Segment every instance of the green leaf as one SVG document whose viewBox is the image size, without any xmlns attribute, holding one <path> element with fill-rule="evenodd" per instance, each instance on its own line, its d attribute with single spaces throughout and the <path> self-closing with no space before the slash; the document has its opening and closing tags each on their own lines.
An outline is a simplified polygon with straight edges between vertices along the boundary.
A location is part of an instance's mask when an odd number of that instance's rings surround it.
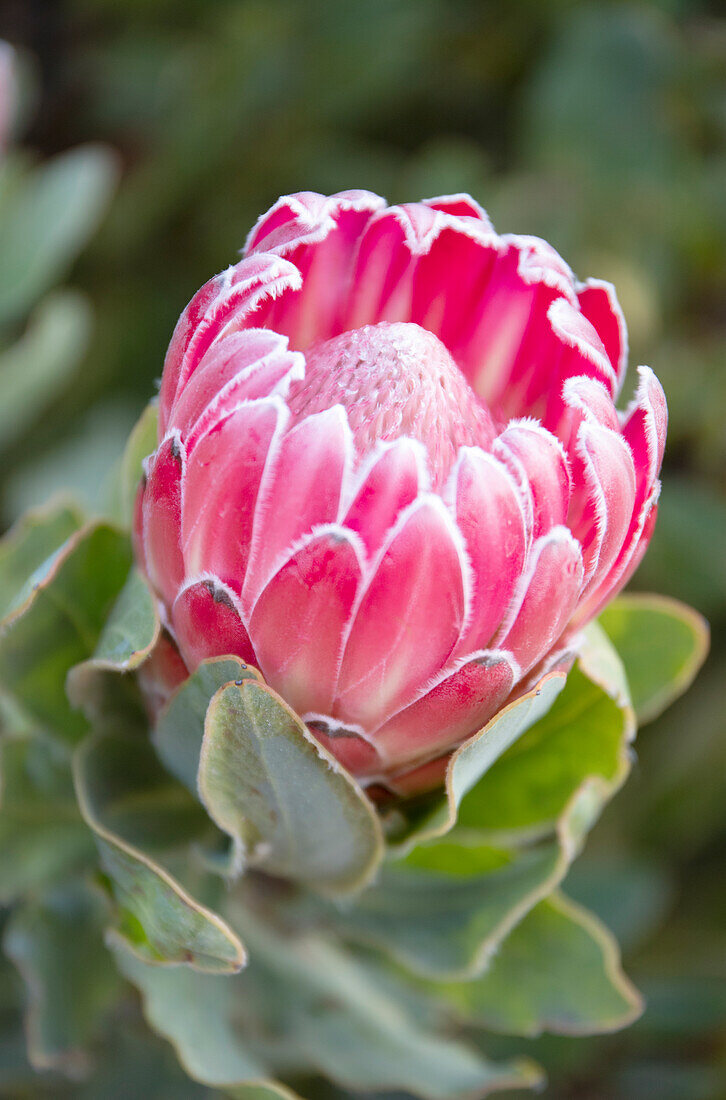
<svg viewBox="0 0 726 1100">
<path fill-rule="evenodd" d="M 334 894 L 355 891 L 371 880 L 383 856 L 383 840 L 378 816 L 357 783 L 316 742 L 297 715 L 270 689 L 252 679 L 241 683 L 231 683 L 220 689 L 211 701 L 207 714 L 198 775 L 199 793 L 213 820 L 245 851 L 271 871 Z"/>
<path fill-rule="evenodd" d="M 326 944 L 320 942 L 311 960 L 318 968 L 329 968 L 332 980 L 319 983 L 322 988 L 316 997 L 305 1001 L 297 1010 L 293 1032 L 295 1045 L 324 1075 L 350 1088 L 378 1091 L 384 1088 L 401 1089 L 427 1100 L 455 1100 L 472 1096 L 483 1097 L 503 1089 L 526 1088 L 538 1085 L 541 1079 L 535 1067 L 523 1061 L 502 1065 L 492 1064 L 463 1044 L 414 1026 L 402 1015 L 397 1005 L 390 1005 L 366 979 L 365 975 L 343 966 Z"/>
<path fill-rule="evenodd" d="M 89 145 L 55 157 L 30 173 L 5 207 L 0 225 L 0 254 L 4 257 L 0 275 L 0 324 L 15 320 L 22 316 L 34 303 L 65 271 L 95 229 L 115 185 L 116 167 L 112 153 L 100 147 Z"/>
<path fill-rule="evenodd" d="M 208 659 L 202 662 L 195 671 L 175 692 L 159 718 L 153 733 L 153 741 L 159 756 L 168 770 L 196 795 L 197 791 L 197 776 L 206 715 L 210 701 L 216 692 L 227 683 L 261 678 L 259 673 L 236 657 L 229 656 Z"/>
<path fill-rule="evenodd" d="M 125 975 L 142 989 L 147 1016 L 153 1027 L 169 1037 L 191 1076 L 227 1090 L 243 1075 L 262 1074 L 271 1061 L 280 1060 L 287 1071 L 317 1070 L 344 1086 L 360 1090 L 401 1089 L 432 1100 L 446 1100 L 485 1095 L 498 1088 L 524 1087 L 538 1082 L 540 1076 L 530 1064 L 492 1065 L 462 1044 L 443 1038 L 417 1024 L 408 1013 L 408 990 L 398 989 L 321 937 L 277 932 L 267 923 L 264 928 L 248 912 L 236 914 L 252 944 L 249 970 L 229 980 L 174 970 L 156 971 L 119 951 L 118 962 Z"/>
<path fill-rule="evenodd" d="M 4 739 L 0 744 L 0 763 L 2 770 L 2 799 L 0 803 L 0 904 L 8 905 L 26 893 L 59 881 L 95 863 L 95 850 L 92 838 L 78 811 L 68 761 L 57 745 L 34 738 Z"/>
<path fill-rule="evenodd" d="M 83 521 L 80 512 L 74 504 L 62 501 L 52 501 L 43 508 L 29 512 L 20 519 L 0 542 L 0 616 L 4 617 L 17 607 L 16 601 L 30 576 L 43 565 L 62 544 L 81 527 Z"/>
<path fill-rule="evenodd" d="M 17 970 L 6 956 L 0 952 L 0 1095 L 9 1097 L 28 1096 L 34 1100 L 38 1082 L 37 1076 L 28 1059 L 26 1037 L 24 1032 L 22 1015 L 26 1002 L 22 982 Z"/>
<path fill-rule="evenodd" d="M 70 291 L 57 291 L 43 301 L 32 315 L 26 332 L 16 343 L 0 354 L 0 384 L 4 398 L 0 406 L 0 438 L 2 449 L 7 450 L 53 401 L 66 386 L 87 348 L 91 326 L 90 308 L 83 295 Z"/>
<path fill-rule="evenodd" d="M 579 790 L 589 789 L 591 797 L 590 813 L 597 817 L 598 808 L 621 786 L 629 767 L 627 746 L 635 731 L 632 710 L 618 702 L 602 687 L 590 679 L 577 664 L 569 674 L 566 686 L 549 712 L 504 753 L 463 802 L 459 814 L 459 823 L 465 827 L 490 830 L 540 830 L 552 827 Z"/>
<path fill-rule="evenodd" d="M 121 461 L 118 474 L 118 491 L 120 512 L 124 522 L 129 527 L 132 523 L 136 492 L 143 473 L 142 463 L 157 447 L 157 437 L 158 407 L 153 401 L 145 409 L 131 432 Z"/>
<path fill-rule="evenodd" d="M 621 970 L 616 942 L 604 926 L 592 915 L 561 895 L 554 894 L 534 907 L 509 935 L 493 958 L 487 972 L 477 980 L 448 987 L 445 994 L 466 1019 L 492 1030 L 532 1037 L 545 1031 L 570 1035 L 597 1034 L 625 1027 L 641 1014 L 642 999 Z"/>
<path fill-rule="evenodd" d="M 94 1051 L 94 1065 L 92 1075 L 70 1091 L 71 1100 L 129 1100 L 136 1097 L 145 1100 L 215 1100 L 208 1089 L 190 1080 L 175 1060 L 166 1043 L 140 1024 L 136 1012 L 119 1013 L 114 1017 L 112 1031 Z M 64 1091 L 58 1098 L 68 1096 Z"/>
<path fill-rule="evenodd" d="M 591 622 L 584 630 L 578 656 L 579 668 L 587 677 L 601 688 L 623 709 L 632 709 L 632 698 L 626 671 L 621 658 L 607 634 L 598 622 Z"/>
<path fill-rule="evenodd" d="M 226 1088 L 225 1092 L 235 1100 L 299 1100 L 298 1094 L 276 1081 L 267 1080 L 248 1084 L 239 1084 Z"/>
<path fill-rule="evenodd" d="M 91 661 L 95 668 L 121 672 L 133 671 L 147 658 L 157 640 L 160 626 L 156 602 L 140 572 L 133 568 L 128 579 L 116 601 L 110 616 L 103 628 Z"/>
<path fill-rule="evenodd" d="M 603 789 L 595 777 L 582 782 L 564 807 L 551 834 L 455 832 L 444 839 L 418 846 L 403 859 L 386 863 L 378 880 L 357 901 L 356 907 L 332 909 L 329 917 L 340 936 L 385 950 L 398 964 L 418 975 L 466 980 L 482 972 L 510 930 L 563 881 L 603 803 Z"/>
<path fill-rule="evenodd" d="M 484 1096 L 497 1089 L 530 1086 L 539 1082 L 539 1073 L 530 1063 L 492 1064 L 461 1043 L 439 1035 L 412 1018 L 412 994 L 408 986 L 341 950 L 331 939 L 311 934 L 294 937 L 275 933 L 270 924 L 251 923 L 249 912 L 239 918 L 250 943 L 252 958 L 263 970 L 259 979 L 277 1002 L 285 996 L 286 1017 L 282 1021 L 286 1042 L 308 1062 L 337 1083 L 358 1090 L 402 1089 L 429 1100 L 450 1100 L 471 1095 Z"/>
<path fill-rule="evenodd" d="M 82 419 L 74 421 L 73 431 L 54 436 L 47 445 L 37 450 L 27 449 L 22 464 L 9 471 L 5 493 L 7 509 L 17 515 L 36 506 L 55 493 L 71 493 L 89 517 L 121 525 L 118 500 L 111 499 L 115 472 L 133 422 L 135 409 L 117 396 L 100 404 L 96 401 Z"/>
<path fill-rule="evenodd" d="M 637 575 L 639 584 L 649 590 L 678 596 L 703 611 L 715 622 L 726 614 L 726 555 L 713 552 L 714 548 L 726 546 L 726 501 L 717 477 L 708 480 L 703 476 L 679 476 L 671 469 L 659 502 L 658 522 L 651 544 Z M 694 391 L 701 409 L 705 406 L 703 394 L 693 383 L 692 373 L 685 373 L 686 385 Z M 711 404 L 715 418 L 719 423 L 722 399 Z M 689 438 L 693 438 L 692 421 L 688 426 Z M 716 366 L 711 374 L 724 373 Z"/>
<path fill-rule="evenodd" d="M 708 624 L 696 611 L 671 598 L 637 594 L 627 594 L 618 598 L 602 614 L 599 621 L 618 651 L 624 663 L 638 720 L 642 724 L 654 719 L 690 686 L 707 655 L 709 643 Z"/>
<path fill-rule="evenodd" d="M 517 922 L 561 882 L 597 816 L 629 770 L 627 744 L 635 729 L 622 667 L 607 637 L 598 630 L 590 632 L 586 654 L 568 676 L 567 683 L 544 714 L 506 748 L 471 790 L 465 791 L 458 809 L 458 831 L 434 842 L 421 843 L 411 851 L 410 842 L 394 848 L 378 882 L 363 895 L 354 909 L 339 911 L 335 923 L 340 935 L 375 945 L 418 974 L 462 977 L 480 973 L 503 939 Z M 449 794 L 448 821 L 458 800 Z M 597 683 L 584 673 L 582 665 L 601 682 Z M 482 736 L 473 739 L 475 751 Z M 561 679 L 552 686 L 561 690 Z"/>
<path fill-rule="evenodd" d="M 239 977 L 227 978 L 196 972 L 186 968 L 164 969 L 150 966 L 126 951 L 118 948 L 115 952 L 117 964 L 122 974 L 141 990 L 145 1016 L 151 1028 L 171 1041 L 186 1072 L 195 1080 L 214 1087 L 224 1087 L 224 1091 L 245 1100 L 302 1100 L 284 1086 L 267 1080 L 268 1068 L 245 1048 L 244 1034 L 240 1030 L 242 988 Z"/>
<path fill-rule="evenodd" d="M 91 656 L 115 600 L 128 574 L 131 553 L 128 541 L 119 531 L 105 524 L 97 524 L 79 531 L 27 580 L 22 603 L 5 619 L 0 632 L 0 680 L 6 689 L 42 727 L 68 742 L 75 742 L 86 728 L 85 719 L 72 709 L 65 693 L 66 676 L 70 668 Z"/>
<path fill-rule="evenodd" d="M 100 900 L 80 885 L 68 885 L 37 900 L 24 903 L 13 912 L 4 935 L 4 949 L 25 979 L 28 1001 L 26 1024 L 29 1058 L 38 1071 L 54 1068 L 76 1077 L 88 1071 L 89 1065 L 87 1046 L 96 1036 L 106 1014 L 121 993 L 120 980 L 103 940 L 103 910 Z"/>
<path fill-rule="evenodd" d="M 183 963 L 215 974 L 237 971 L 245 962 L 244 948 L 230 927 L 216 914 L 193 898 L 157 860 L 160 853 L 168 856 L 206 833 L 208 823 L 202 810 L 185 789 L 162 770 L 149 743 L 139 739 L 104 734 L 85 741 L 76 752 L 74 770 L 77 797 L 83 818 L 94 832 L 103 867 L 120 910 L 118 933 L 141 958 L 158 963 Z"/>
<path fill-rule="evenodd" d="M 673 868 L 659 861 L 654 855 L 637 857 L 611 845 L 604 850 L 586 851 L 569 872 L 567 880 L 568 895 L 572 900 L 595 913 L 608 926 L 625 952 L 630 952 L 647 943 L 663 923 L 672 907 L 674 898 Z"/>
<path fill-rule="evenodd" d="M 553 673 L 546 676 L 530 691 L 501 710 L 481 731 L 470 738 L 451 756 L 446 775 L 445 798 L 431 811 L 426 813 L 400 845 L 401 850 L 406 851 L 417 843 L 444 835 L 456 824 L 462 801 L 469 792 L 478 785 L 500 756 L 547 713 L 565 686 L 565 674 Z"/>
<path fill-rule="evenodd" d="M 134 701 L 133 697 L 127 699 L 123 688 L 133 689 L 134 685 L 125 680 L 123 684 L 114 683 L 121 674 L 133 671 L 148 657 L 159 637 L 160 623 L 156 601 L 139 571 L 133 568 L 116 601 L 111 613 L 102 630 L 92 658 L 71 669 L 67 679 L 67 694 L 72 705 L 83 710 L 92 721 L 123 725 Z M 128 717 L 131 722 L 136 717 L 133 713 Z"/>
<path fill-rule="evenodd" d="M 452 839 L 416 848 L 406 860 L 386 864 L 374 885 L 362 894 L 353 908 L 342 907 L 330 915 L 341 936 L 375 946 L 390 953 L 400 964 L 420 975 L 462 979 L 482 972 L 499 943 L 519 918 L 562 879 L 568 866 L 555 839 L 519 851 L 484 843 L 475 837 L 466 841 L 451 834 Z"/>
</svg>

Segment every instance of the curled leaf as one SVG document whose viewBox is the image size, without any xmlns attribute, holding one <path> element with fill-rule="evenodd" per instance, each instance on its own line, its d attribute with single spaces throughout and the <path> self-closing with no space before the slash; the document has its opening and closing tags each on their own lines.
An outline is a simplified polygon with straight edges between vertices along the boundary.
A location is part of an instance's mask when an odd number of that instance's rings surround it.
<svg viewBox="0 0 726 1100">
<path fill-rule="evenodd" d="M 144 960 L 160 963 L 183 963 L 210 973 L 237 972 L 245 963 L 245 952 L 240 940 L 224 920 L 189 894 L 155 857 L 157 852 L 177 848 L 185 842 L 204 834 L 206 822 L 203 812 L 185 790 L 161 769 L 150 747 L 143 742 L 105 734 L 85 741 L 77 750 L 73 765 L 76 790 L 82 816 L 94 833 L 102 864 L 119 909 L 118 935 Z"/>
<path fill-rule="evenodd" d="M 357 891 L 373 877 L 383 855 L 383 841 L 379 818 L 360 787 L 314 739 L 297 715 L 270 689 L 253 679 L 221 687 L 212 700 L 207 713 L 198 777 L 199 793 L 212 818 L 245 851 L 250 852 L 268 870 L 332 893 Z"/>
<path fill-rule="evenodd" d="M 247 1049 L 238 1025 L 239 1005 L 243 992 L 239 979 L 199 973 L 186 968 L 162 969 L 150 966 L 126 951 L 115 950 L 117 963 L 123 975 L 140 989 L 143 999 L 145 1016 L 153 1029 L 170 1040 L 184 1069 L 193 1079 L 214 1087 L 224 1087 L 225 1092 L 242 1100 L 302 1100 L 297 1094 L 277 1083 L 266 1079 L 269 1073 L 263 1062 Z"/>
<path fill-rule="evenodd" d="M 532 909 L 502 944 L 484 975 L 474 981 L 447 987 L 445 995 L 467 1021 L 496 1031 L 532 1037 L 545 1031 L 564 1035 L 588 1035 L 617 1030 L 631 1024 L 642 1012 L 642 998 L 621 970 L 617 943 L 606 928 L 591 914 L 560 894 L 555 893 Z"/>
</svg>

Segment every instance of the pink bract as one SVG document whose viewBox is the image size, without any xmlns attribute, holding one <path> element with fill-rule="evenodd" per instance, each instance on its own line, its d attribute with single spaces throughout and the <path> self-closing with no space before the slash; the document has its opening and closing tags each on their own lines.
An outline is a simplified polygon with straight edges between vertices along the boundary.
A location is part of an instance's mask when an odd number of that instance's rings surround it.
<svg viewBox="0 0 726 1100">
<path fill-rule="evenodd" d="M 655 520 L 667 416 L 662 388 L 649 368 L 641 368 L 636 398 L 623 414 L 614 407 L 627 365 L 626 329 L 612 286 L 594 279 L 580 284 L 553 248 L 537 238 L 496 234 L 479 205 L 462 195 L 391 207 L 370 192 L 350 191 L 329 197 L 305 192 L 279 200 L 252 230 L 242 260 L 202 287 L 182 314 L 167 352 L 161 388 L 158 450 L 148 461 L 137 514 L 136 553 L 166 609 L 167 624 L 190 671 L 205 657 L 232 653 L 259 667 L 268 683 L 302 716 L 318 739 L 361 779 L 406 794 L 440 782 L 446 755 L 546 671 L 569 660 L 576 632 L 627 582 L 646 549 Z"/>
</svg>

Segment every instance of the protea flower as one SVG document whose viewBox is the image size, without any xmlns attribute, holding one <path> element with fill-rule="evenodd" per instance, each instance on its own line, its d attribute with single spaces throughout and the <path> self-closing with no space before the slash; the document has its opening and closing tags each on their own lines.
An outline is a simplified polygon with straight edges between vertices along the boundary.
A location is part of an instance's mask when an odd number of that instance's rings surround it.
<svg viewBox="0 0 726 1100">
<path fill-rule="evenodd" d="M 614 408 L 626 366 L 626 329 L 612 286 L 599 280 L 579 283 L 557 252 L 538 238 L 496 234 L 481 208 L 466 195 L 389 208 L 373 193 L 351 190 L 330 198 L 307 192 L 280 199 L 252 230 L 241 261 L 207 283 L 184 310 L 169 346 L 161 384 L 158 450 L 148 461 L 137 517 L 137 553 L 166 610 L 168 627 L 189 671 L 205 657 L 230 653 L 254 664 L 329 750 L 361 780 L 404 794 L 438 783 L 448 754 L 549 668 L 570 658 L 573 636 L 628 580 L 645 551 L 654 526 L 667 417 L 663 391 L 651 370 L 641 367 L 636 399 L 622 415 Z"/>
</svg>

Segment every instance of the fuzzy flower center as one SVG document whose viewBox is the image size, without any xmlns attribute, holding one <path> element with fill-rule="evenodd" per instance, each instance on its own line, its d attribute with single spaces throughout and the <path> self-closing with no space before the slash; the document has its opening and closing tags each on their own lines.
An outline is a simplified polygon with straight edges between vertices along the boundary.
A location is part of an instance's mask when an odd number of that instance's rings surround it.
<svg viewBox="0 0 726 1100">
<path fill-rule="evenodd" d="M 377 441 L 409 436 L 418 439 L 427 449 L 434 487 L 442 487 L 462 445 L 476 445 L 488 449 L 497 432 L 489 412 L 467 382 L 443 343 L 433 334 L 414 323 L 384 322 L 362 327 L 312 345 L 306 352 L 306 377 L 294 385 L 287 402 L 296 419 L 342 404 L 346 410 L 359 456 L 369 453 Z"/>
</svg>

